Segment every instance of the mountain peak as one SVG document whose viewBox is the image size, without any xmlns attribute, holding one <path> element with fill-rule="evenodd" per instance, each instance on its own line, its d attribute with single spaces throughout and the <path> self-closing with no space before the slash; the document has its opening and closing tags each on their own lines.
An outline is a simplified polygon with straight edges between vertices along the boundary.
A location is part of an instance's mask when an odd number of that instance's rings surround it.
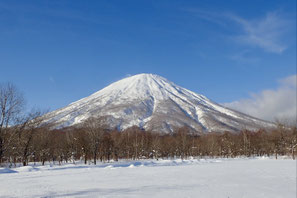
<svg viewBox="0 0 297 198">
<path fill-rule="evenodd" d="M 137 84 L 142 83 L 146 84 L 154 82 L 166 82 L 171 84 L 175 84 L 174 83 L 170 81 L 163 77 L 156 74 L 148 73 L 141 73 L 139 74 L 138 74 L 124 78 L 114 83 L 139 83 Z"/>
<path fill-rule="evenodd" d="M 138 74 L 124 78 L 116 82 L 115 82 L 116 84 L 127 83 L 144 83 L 144 84 L 151 83 L 153 81 L 164 81 L 172 83 L 173 82 L 171 82 L 165 78 L 161 76 L 155 74 L 147 73 L 141 73 L 139 74 Z M 114 83 L 111 84 L 112 86 Z"/>
<path fill-rule="evenodd" d="M 141 73 L 133 75 L 132 75 L 126 78 L 164 78 L 156 74 L 150 73 Z"/>
<path fill-rule="evenodd" d="M 175 92 L 180 88 L 172 82 L 156 74 L 151 74 L 143 73 L 139 74 L 125 78 L 111 84 L 105 88 L 93 94 L 96 97 L 109 95 L 110 96 L 124 97 L 125 99 L 139 98 L 153 97 L 156 99 L 161 99 L 168 98 L 168 91 Z"/>
</svg>

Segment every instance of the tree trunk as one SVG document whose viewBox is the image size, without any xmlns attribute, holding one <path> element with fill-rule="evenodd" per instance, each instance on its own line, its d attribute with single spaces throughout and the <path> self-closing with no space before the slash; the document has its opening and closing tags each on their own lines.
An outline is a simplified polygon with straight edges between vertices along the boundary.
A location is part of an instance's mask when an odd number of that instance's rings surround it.
<svg viewBox="0 0 297 198">
<path fill-rule="evenodd" d="M 97 153 L 98 152 L 94 152 L 94 163 L 96 166 Z"/>
<path fill-rule="evenodd" d="M 0 136 L 0 165 L 2 163 L 3 153 L 3 140 L 1 136 L 1 133 Z"/>
<path fill-rule="evenodd" d="M 85 153 L 84 162 L 86 165 L 87 163 L 87 155 Z"/>
</svg>

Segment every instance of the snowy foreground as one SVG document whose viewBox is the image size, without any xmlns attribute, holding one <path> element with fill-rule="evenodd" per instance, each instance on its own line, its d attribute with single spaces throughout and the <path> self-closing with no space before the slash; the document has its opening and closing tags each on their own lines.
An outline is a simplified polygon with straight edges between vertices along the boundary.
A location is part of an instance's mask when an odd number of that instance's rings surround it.
<svg viewBox="0 0 297 198">
<path fill-rule="evenodd" d="M 296 198 L 296 161 L 285 159 L 276 160 L 265 158 L 260 159 L 218 159 L 196 160 L 164 160 L 126 161 L 100 164 L 95 166 L 91 165 L 75 165 L 49 166 L 35 166 L 21 167 L 12 169 L 0 168 L 0 197 L 114 197 L 175 197 L 179 198 L 183 197 L 232 198 L 255 198 L 259 197 L 276 198 Z"/>
</svg>

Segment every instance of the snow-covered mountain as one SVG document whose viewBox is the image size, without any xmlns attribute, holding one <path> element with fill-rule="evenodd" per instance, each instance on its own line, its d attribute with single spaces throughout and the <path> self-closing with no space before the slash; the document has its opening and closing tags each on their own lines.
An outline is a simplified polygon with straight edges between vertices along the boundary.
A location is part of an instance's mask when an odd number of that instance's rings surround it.
<svg viewBox="0 0 297 198">
<path fill-rule="evenodd" d="M 135 125 L 148 130 L 164 132 L 170 132 L 178 127 L 187 126 L 198 132 L 221 131 L 238 131 L 242 129 L 246 129 L 255 130 L 262 127 L 271 127 L 273 124 L 224 107 L 210 100 L 204 96 L 183 88 L 160 76 L 152 74 L 140 74 L 122 79 L 87 97 L 72 103 L 65 107 L 49 113 L 45 115 L 46 122 L 53 122 L 57 128 L 75 125 L 81 123 L 86 119 L 90 117 L 96 117 L 107 116 L 109 127 L 116 127 L 121 130 Z"/>
</svg>

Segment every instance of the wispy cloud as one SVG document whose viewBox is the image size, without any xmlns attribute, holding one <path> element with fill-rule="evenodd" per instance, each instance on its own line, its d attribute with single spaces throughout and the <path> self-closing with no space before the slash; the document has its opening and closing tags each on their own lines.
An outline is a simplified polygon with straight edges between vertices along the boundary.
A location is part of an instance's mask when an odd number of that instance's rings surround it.
<svg viewBox="0 0 297 198">
<path fill-rule="evenodd" d="M 228 28 L 228 32 L 233 30 L 232 39 L 240 43 L 248 46 L 257 47 L 271 53 L 281 54 L 285 50 L 288 48 L 288 44 L 284 42 L 284 38 L 286 34 L 294 24 L 291 23 L 284 15 L 284 14 L 278 11 L 271 12 L 267 12 L 265 16 L 249 19 L 244 18 L 233 13 L 228 13 L 226 12 L 220 13 L 190 8 L 192 9 L 183 9 L 188 12 L 189 12 L 193 15 L 209 22 L 214 23 L 223 27 Z"/>
<path fill-rule="evenodd" d="M 242 28 L 244 34 L 236 36 L 236 39 L 243 43 L 261 48 L 268 52 L 277 53 L 281 53 L 288 47 L 282 40 L 287 30 L 289 25 L 288 21 L 283 18 L 279 12 L 268 12 L 264 18 L 260 18 L 256 19 L 248 20 L 235 15 L 227 15 L 230 19 L 239 24 Z"/>
<path fill-rule="evenodd" d="M 215 12 L 204 10 L 197 8 L 182 8 L 183 11 L 190 13 L 194 16 L 195 16 L 202 19 L 222 26 L 226 26 L 227 24 L 225 20 L 222 20 L 222 16 L 223 17 L 225 18 L 225 14 L 223 14 Z"/>
<path fill-rule="evenodd" d="M 244 51 L 237 52 L 227 57 L 234 61 L 241 63 L 255 63 L 259 61 L 259 58 L 253 57 L 250 52 L 250 50 L 242 50 Z"/>
<path fill-rule="evenodd" d="M 277 89 L 270 89 L 264 90 L 259 93 L 252 93 L 250 97 L 246 99 L 243 99 L 229 103 L 225 103 L 224 105 L 230 108 L 235 109 L 244 113 L 260 118 L 267 120 L 273 121 L 276 119 L 284 120 L 285 119 L 296 121 L 296 75 L 292 75 L 280 80 L 279 81 L 279 85 Z"/>
</svg>

